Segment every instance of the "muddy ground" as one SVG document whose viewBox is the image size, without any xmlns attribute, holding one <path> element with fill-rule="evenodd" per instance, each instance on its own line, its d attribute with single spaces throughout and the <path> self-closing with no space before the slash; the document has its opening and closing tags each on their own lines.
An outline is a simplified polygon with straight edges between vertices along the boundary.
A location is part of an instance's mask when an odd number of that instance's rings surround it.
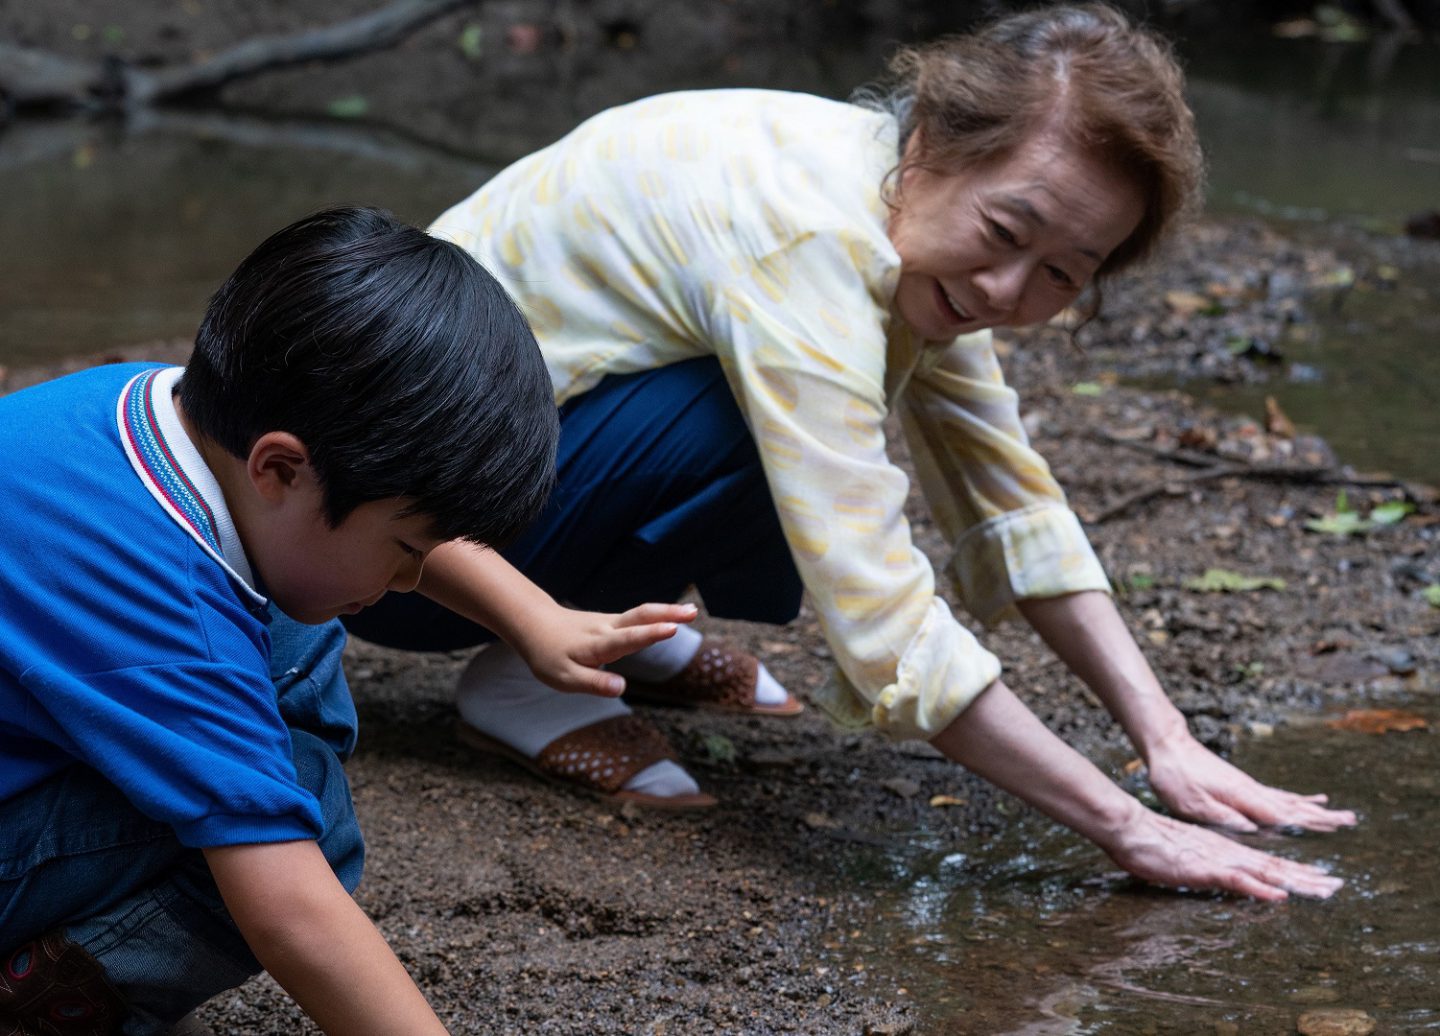
<svg viewBox="0 0 1440 1036">
<path fill-rule="evenodd" d="M 999 828 L 1018 807 L 921 745 L 835 731 L 815 710 L 790 721 L 649 710 L 720 805 L 706 814 L 670 815 L 605 808 L 456 745 L 450 688 L 464 657 L 410 655 L 352 643 L 349 670 L 362 721 L 361 746 L 349 769 L 371 853 L 359 898 L 456 1033 L 895 1033 L 924 1031 L 904 990 L 867 981 L 863 951 L 866 893 L 849 864 L 857 852 L 914 838 L 962 845 Z M 1028 427 L 1090 526 L 1134 632 L 1199 737 L 1224 753 L 1249 729 L 1358 703 L 1415 671 L 1440 671 L 1440 612 L 1422 594 L 1440 581 L 1440 511 L 1434 490 L 1340 467 L 1320 438 L 1287 430 L 1280 418 L 1222 416 L 1176 391 L 1148 392 L 1116 384 L 1117 372 L 1249 380 L 1275 375 L 1273 359 L 1233 348 L 1237 337 L 1276 342 L 1306 331 L 1317 308 L 1344 304 L 1335 270 L 1358 271 L 1342 290 L 1395 290 L 1367 278 L 1363 248 L 1345 259 L 1249 222 L 1208 222 L 1190 231 L 1160 264 L 1109 289 L 1105 314 L 1072 337 L 1055 326 L 1012 337 L 1004 349 L 1009 378 L 1023 395 Z M 1046 722 L 1083 751 L 1117 761 L 1130 757 L 1097 704 L 1023 628 L 1002 628 L 984 637 L 1007 664 L 1006 678 Z M 809 614 L 786 629 L 700 620 L 761 654 L 782 682 L 803 695 L 827 678 L 829 654 Z M 264 978 L 207 1006 L 202 1017 L 220 1034 L 313 1032 L 286 997 Z M 1359 513 L 1391 500 L 1417 507 L 1400 522 L 1346 537 L 1306 530 L 1305 521 L 1334 512 L 1341 487 Z M 1284 581 L 1284 588 L 1210 594 L 1184 585 L 1211 567 Z M 946 553 L 917 497 L 910 512 L 919 543 L 939 565 Z M 1277 463 L 1354 480 L 1351 485 L 1272 473 Z M 150 343 L 125 354 L 181 358 L 185 343 Z M 1143 795 L 1144 773 L 1114 765 L 1115 778 Z M 57 371 L 9 371 L 8 390 Z M 1394 242 L 1375 243 L 1393 283 Z M 1323 788 L 1344 805 L 1346 788 Z M 1112 869 L 1097 851 L 1095 872 Z M 931 806 L 939 794 L 961 804 Z"/>
<path fill-rule="evenodd" d="M 902 988 L 867 981 L 863 955 L 847 948 L 864 938 L 865 892 L 846 863 L 856 849 L 921 837 L 961 845 L 1001 826 L 1017 807 L 922 746 L 833 731 L 814 710 L 795 720 L 760 720 L 647 709 L 721 805 L 705 814 L 671 815 L 608 810 L 455 744 L 450 686 L 464 657 L 408 655 L 352 644 L 349 669 L 362 723 L 361 746 L 348 771 L 371 850 L 359 898 L 455 1033 L 919 1033 L 918 1013 Z M 1440 505 L 1425 487 L 1349 485 L 1352 508 L 1405 499 L 1418 508 L 1401 522 L 1348 538 L 1305 530 L 1305 522 L 1335 510 L 1338 483 L 1268 474 L 1274 463 L 1327 467 L 1338 462 L 1314 435 L 1290 436 L 1280 416 L 1222 417 L 1178 393 L 1144 391 L 1116 384 L 1117 376 L 1243 381 L 1284 375 L 1286 342 L 1312 332 L 1316 307 L 1342 305 L 1346 290 L 1396 290 L 1394 242 L 1354 242 L 1346 259 L 1250 223 L 1208 222 L 1188 234 L 1162 263 L 1109 289 L 1105 314 L 1079 333 L 1080 350 L 1054 326 L 1011 338 L 1007 374 L 1024 398 L 1028 426 L 1090 528 L 1135 634 L 1200 737 L 1223 753 L 1254 726 L 1363 701 L 1371 689 L 1440 666 L 1440 613 L 1421 593 L 1440 581 Z M 258 6 L 220 0 L 167 5 L 164 17 L 144 5 L 71 1 L 38 7 L 0 0 L 0 28 L 11 39 L 77 54 L 93 54 L 112 23 L 140 60 L 175 60 L 249 33 L 286 28 L 323 9 L 345 14 L 369 3 Z M 1006 679 L 1049 724 L 1084 752 L 1124 760 L 1117 733 L 1094 701 L 1024 629 L 1007 628 L 983 638 L 1006 661 Z M 421 52 L 442 49 L 456 69 L 467 67 L 454 42 L 471 15 L 460 14 L 419 36 L 397 54 L 330 71 L 307 94 L 300 70 L 239 90 L 241 102 L 317 109 L 378 69 L 405 85 L 389 103 L 419 113 L 456 71 L 416 74 Z M 809 614 L 784 630 L 700 620 L 760 653 L 781 681 L 802 695 L 827 678 L 828 653 Z M 263 978 L 206 1006 L 201 1016 L 221 1036 L 315 1031 L 275 986 Z M 1285 589 L 1219 594 L 1184 587 L 1210 567 L 1284 580 Z M 504 88 L 523 93 L 550 80 L 516 72 L 516 38 L 485 26 Z M 911 512 L 919 543 L 939 565 L 946 553 L 917 498 Z M 643 18 L 615 18 L 610 49 L 630 47 Z M 183 358 L 185 343 L 141 343 L 124 355 Z M 58 371 L 0 371 L 6 390 Z M 514 3 L 484 9 L 524 23 L 529 5 Z M 1115 776 L 1143 794 L 1143 770 Z M 1115 507 L 1145 489 L 1160 491 L 1111 516 Z M 1205 469 L 1220 463 L 1237 469 L 1220 479 Z M 961 804 L 931 806 L 938 794 Z M 1343 806 L 1347 789 L 1327 788 Z"/>
</svg>

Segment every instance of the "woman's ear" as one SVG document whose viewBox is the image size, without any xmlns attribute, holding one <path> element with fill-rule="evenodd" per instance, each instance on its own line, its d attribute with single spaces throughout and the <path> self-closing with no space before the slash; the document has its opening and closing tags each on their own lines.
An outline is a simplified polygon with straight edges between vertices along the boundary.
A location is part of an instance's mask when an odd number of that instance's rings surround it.
<svg viewBox="0 0 1440 1036">
<path fill-rule="evenodd" d="M 308 449 L 299 438 L 288 432 L 275 431 L 266 433 L 256 440 L 246 460 L 246 473 L 252 486 L 260 497 L 268 502 L 278 503 L 290 492 L 314 487 L 316 481 Z"/>
</svg>

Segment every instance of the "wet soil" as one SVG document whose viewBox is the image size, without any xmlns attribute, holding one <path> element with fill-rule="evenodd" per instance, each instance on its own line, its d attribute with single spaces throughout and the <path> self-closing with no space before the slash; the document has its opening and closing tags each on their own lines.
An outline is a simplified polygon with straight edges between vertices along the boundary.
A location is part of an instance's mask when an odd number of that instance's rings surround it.
<svg viewBox="0 0 1440 1036">
<path fill-rule="evenodd" d="M 362 721 L 361 746 L 349 770 L 370 853 L 359 898 L 455 1033 L 898 1033 L 927 1031 L 895 969 L 872 981 L 865 966 L 866 882 L 856 880 L 856 861 L 911 843 L 964 847 L 1003 831 L 1024 808 L 918 745 L 835 731 L 814 710 L 792 721 L 648 710 L 720 806 L 702 814 L 672 815 L 605 808 L 456 745 L 450 687 L 464 657 L 407 655 L 352 643 L 348 666 Z M 1122 610 L 1169 691 L 1204 742 L 1229 753 L 1239 731 L 1366 700 L 1372 688 L 1411 670 L 1440 670 L 1440 613 L 1422 594 L 1440 581 L 1440 505 L 1424 486 L 1350 486 L 1347 503 L 1363 513 L 1382 501 L 1408 499 L 1418 509 L 1402 521 L 1346 538 L 1305 530 L 1305 521 L 1335 510 L 1338 485 L 1253 476 L 1185 481 L 1204 464 L 1331 464 L 1324 441 L 1267 432 L 1264 413 L 1225 417 L 1179 392 L 1125 388 L 1119 377 L 1251 381 L 1285 360 L 1269 355 L 1349 286 L 1334 279 L 1336 255 L 1245 221 L 1200 225 L 1160 264 L 1107 290 L 1105 314 L 1079 332 L 1080 352 L 1063 328 L 1047 327 L 1010 338 L 1006 374 L 1023 396 L 1030 433 L 1071 495 L 1120 593 Z M 266 21 L 235 2 L 182 3 L 146 25 L 145 5 L 64 2 L 35 19 L 28 4 L 0 3 L 0 25 L 9 37 L 82 53 L 113 19 L 143 56 L 174 58 L 316 8 L 297 3 Z M 1003 628 L 983 637 L 1006 663 L 1006 679 L 1049 725 L 1083 751 L 1111 761 L 1130 758 L 1098 704 L 1024 628 Z M 809 612 L 785 629 L 700 620 L 760 654 L 781 681 L 802 695 L 826 679 L 830 656 Z M 208 1004 L 201 1017 L 219 1034 L 315 1031 L 267 978 Z M 1283 580 L 1284 589 L 1222 594 L 1186 589 L 1185 582 L 1214 567 Z M 940 565 L 947 553 L 917 496 L 910 511 L 920 546 Z M 410 66 L 397 105 L 424 109 L 447 70 L 430 84 Z M 403 63 L 428 41 L 456 52 L 454 19 L 380 62 Z M 239 90 L 256 103 L 297 95 L 294 77 Z M 115 355 L 183 359 L 185 343 L 140 343 Z M 984 996 L 1014 997 L 1015 972 L 973 976 Z M 374 63 L 342 72 L 311 100 L 343 94 L 345 76 L 374 75 Z M 60 370 L 0 370 L 7 391 Z M 1154 486 L 1162 491 L 1112 518 L 1099 519 L 1130 494 Z M 1143 795 L 1143 771 L 1115 775 Z M 1345 805 L 1345 786 L 1321 789 Z M 1114 895 L 1145 894 L 1120 882 Z M 1096 874 L 1112 868 L 1094 851 Z M 348 1 L 335 14 L 372 6 Z M 92 26 L 82 41 L 69 26 Z"/>
<path fill-rule="evenodd" d="M 673 815 L 606 808 L 455 744 L 451 688 L 464 656 L 410 655 L 353 643 L 349 670 L 362 721 L 361 746 L 349 769 L 370 855 L 359 898 L 455 1032 L 556 1033 L 890 1033 L 926 1031 L 894 966 L 902 950 L 866 941 L 867 882 L 856 877 L 879 850 L 978 845 L 1007 828 L 1024 808 L 941 759 L 929 746 L 834 730 L 814 709 L 796 720 L 761 719 L 647 709 L 720 805 L 709 813 Z M 1440 505 L 1424 485 L 1350 486 L 1347 503 L 1362 514 L 1385 501 L 1409 500 L 1417 509 L 1400 522 L 1347 538 L 1306 530 L 1305 521 L 1334 512 L 1339 486 L 1254 478 L 1244 466 L 1332 463 L 1323 440 L 1271 434 L 1263 419 L 1220 415 L 1178 391 L 1148 392 L 1115 383 L 1120 361 L 1187 370 L 1205 353 L 1173 292 L 1202 294 L 1267 269 L 1293 273 L 1293 305 L 1276 317 L 1268 292 L 1224 294 L 1230 330 L 1304 324 L 1304 307 L 1325 304 L 1334 256 L 1246 222 L 1209 222 L 1193 230 L 1161 264 L 1109 290 L 1106 315 L 1080 331 L 1078 347 L 1060 326 L 1013 335 L 1004 348 L 1008 377 L 1023 395 L 1029 431 L 1067 489 L 1116 585 L 1124 614 L 1171 694 L 1204 742 L 1229 753 L 1239 733 L 1358 703 L 1411 672 L 1440 672 L 1440 613 L 1422 594 L 1440 580 Z M 1006 679 L 1053 728 L 1143 796 L 1143 771 L 1124 772 L 1130 753 L 1092 696 L 1023 628 L 1005 627 L 984 636 L 1007 665 Z M 700 620 L 760 654 L 781 681 L 803 695 L 828 677 L 829 654 L 809 612 L 785 629 Z M 292 1033 L 309 1025 L 267 979 L 212 1002 L 202 1014 L 218 1033 Z M 1210 594 L 1184 585 L 1211 567 L 1284 581 L 1284 588 Z M 947 553 L 917 496 L 910 511 L 919 544 L 939 565 Z M 969 995 L 1005 997 L 1013 972 L 978 975 Z M 149 343 L 116 355 L 181 359 L 184 343 Z M 1238 470 L 1225 478 L 1186 482 L 1203 465 L 1225 462 Z M 59 372 L 56 368 L 7 372 L 7 389 Z M 1107 519 L 1115 504 L 1148 487 L 1160 492 Z M 1099 876 L 1114 870 L 1097 851 L 1075 847 Z M 868 953 L 885 956 L 884 981 L 868 980 Z M 1344 805 L 1348 789 L 1336 786 L 1323 789 Z M 1144 894 L 1121 881 L 1112 894 Z"/>
</svg>

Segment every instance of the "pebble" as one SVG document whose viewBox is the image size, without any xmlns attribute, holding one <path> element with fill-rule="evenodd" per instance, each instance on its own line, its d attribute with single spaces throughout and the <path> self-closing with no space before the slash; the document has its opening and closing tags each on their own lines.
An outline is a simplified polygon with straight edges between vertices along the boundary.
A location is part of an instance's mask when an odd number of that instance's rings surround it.
<svg viewBox="0 0 1440 1036">
<path fill-rule="evenodd" d="M 1328 1008 L 1305 1012 L 1299 1018 L 1296 1025 L 1297 1031 L 1302 1036 L 1368 1036 L 1375 1031 L 1377 1024 L 1375 1019 L 1362 1010 L 1347 1008 Z"/>
<path fill-rule="evenodd" d="M 921 789 L 917 782 L 903 777 L 892 777 L 880 782 L 881 786 L 902 799 L 910 799 L 918 795 Z"/>
<path fill-rule="evenodd" d="M 1370 653 L 1370 657 L 1384 666 L 1392 673 L 1398 675 L 1407 675 L 1416 671 L 1416 664 L 1413 656 L 1407 649 L 1396 647 L 1384 647 L 1373 649 Z"/>
</svg>

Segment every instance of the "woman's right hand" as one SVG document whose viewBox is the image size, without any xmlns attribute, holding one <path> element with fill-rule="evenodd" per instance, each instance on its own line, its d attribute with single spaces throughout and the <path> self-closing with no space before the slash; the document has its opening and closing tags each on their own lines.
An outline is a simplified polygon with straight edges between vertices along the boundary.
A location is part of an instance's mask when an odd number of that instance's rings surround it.
<svg viewBox="0 0 1440 1036">
<path fill-rule="evenodd" d="M 997 681 L 984 690 L 949 726 L 931 740 L 944 754 L 1096 843 L 1127 872 L 1158 885 L 1199 891 L 1212 889 L 1273 901 L 1295 894 L 1325 899 L 1344 883 L 1317 867 L 1286 860 L 1246 846 L 1212 830 L 1170 818 L 1147 809 L 1041 723 L 1002 682 Z"/>
<path fill-rule="evenodd" d="M 1341 887 L 1344 882 L 1316 867 L 1253 849 L 1215 831 L 1156 813 L 1136 802 L 1132 818 L 1109 839 L 1099 839 L 1101 847 L 1122 868 L 1140 879 L 1166 887 L 1186 889 L 1215 889 L 1267 901 L 1281 901 L 1291 894 L 1326 899 Z"/>
</svg>

